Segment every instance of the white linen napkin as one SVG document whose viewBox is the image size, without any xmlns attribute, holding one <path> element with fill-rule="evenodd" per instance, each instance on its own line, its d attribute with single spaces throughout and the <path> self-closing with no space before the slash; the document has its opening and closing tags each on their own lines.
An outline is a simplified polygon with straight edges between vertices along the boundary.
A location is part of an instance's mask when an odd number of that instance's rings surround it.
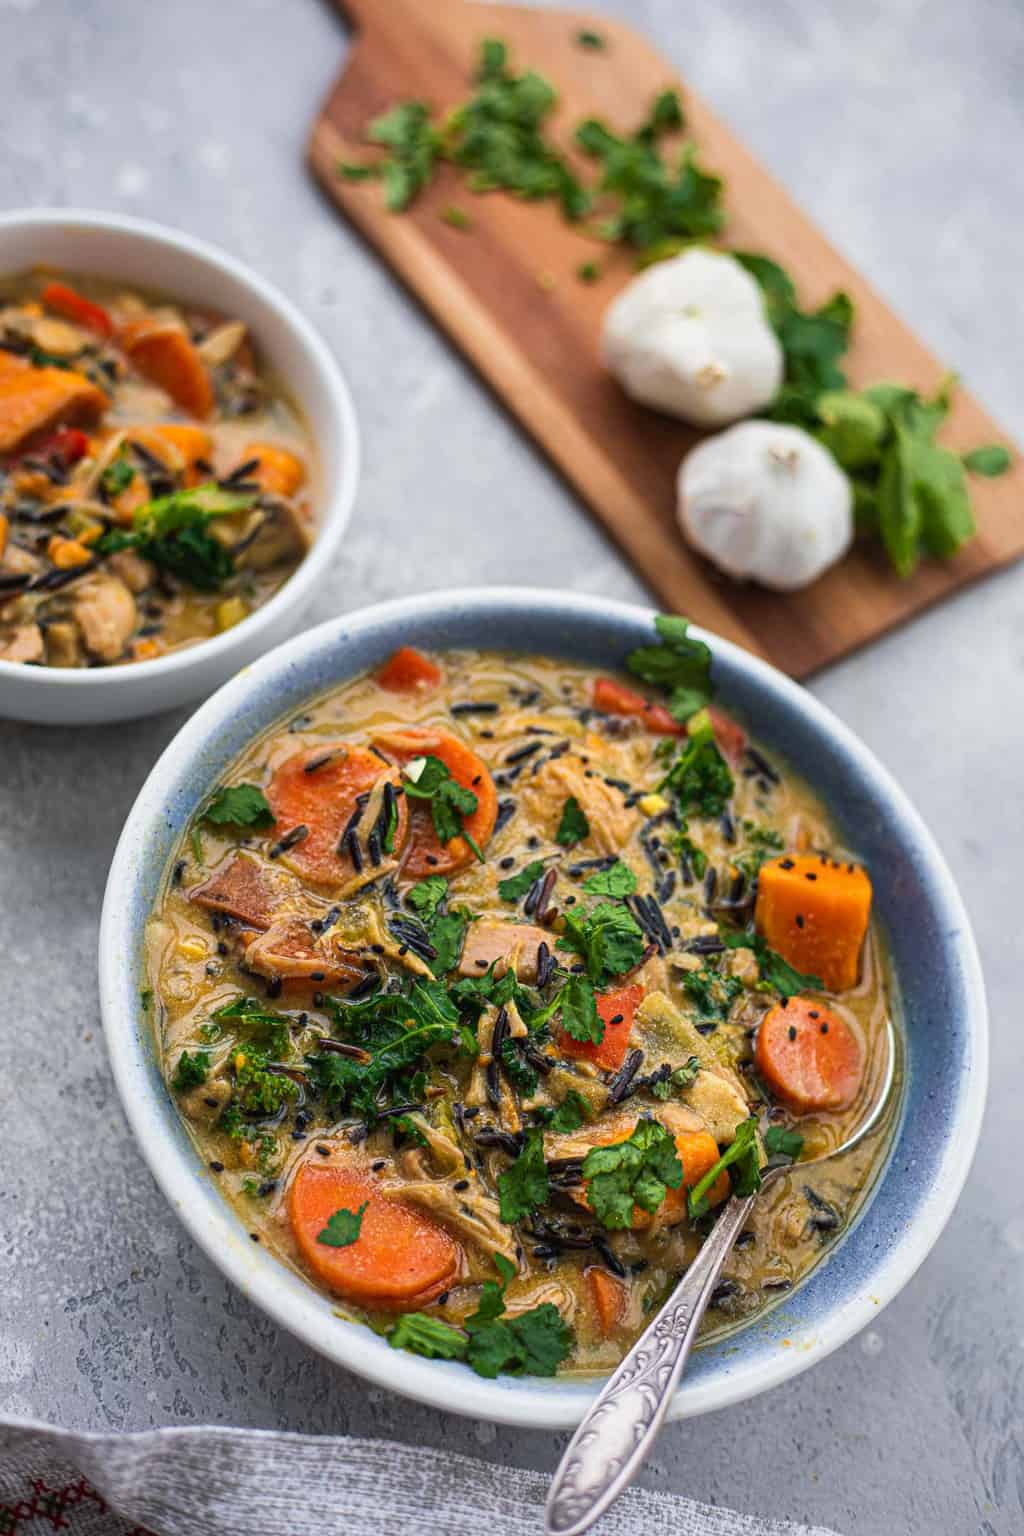
<svg viewBox="0 0 1024 1536">
<path fill-rule="evenodd" d="M 462 1455 L 382 1441 L 214 1427 L 173 1428 L 130 1434 L 75 1433 L 30 1420 L 0 1420 L 0 1536 L 41 1536 L 44 1531 L 66 1530 L 77 1536 L 359 1536 L 538 1536 L 548 1481 L 542 1474 L 478 1461 Z M 598 1536 L 838 1536 L 835 1531 L 750 1516 L 661 1493 L 630 1489 L 599 1523 Z"/>
</svg>

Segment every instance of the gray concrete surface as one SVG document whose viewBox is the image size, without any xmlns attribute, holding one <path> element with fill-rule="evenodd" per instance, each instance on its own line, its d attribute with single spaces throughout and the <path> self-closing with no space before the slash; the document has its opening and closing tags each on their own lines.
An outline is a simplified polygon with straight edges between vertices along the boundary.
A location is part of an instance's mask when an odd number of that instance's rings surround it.
<svg viewBox="0 0 1024 1536">
<path fill-rule="evenodd" d="M 470 581 L 539 582 L 640 599 L 643 591 L 564 488 L 426 320 L 304 178 L 301 155 L 309 120 L 346 50 L 343 26 L 318 0 L 135 0 L 0 0 L 0 207 L 75 203 L 148 213 L 222 243 L 293 294 L 344 360 L 363 421 L 366 465 L 353 527 L 314 616 L 321 617 L 388 595 Z M 0 944 L 6 979 L 0 1058 L 0 1412 L 44 1415 L 82 1428 L 204 1422 L 376 1434 L 541 1468 L 553 1467 L 562 1437 L 498 1430 L 420 1408 L 333 1370 L 264 1319 L 194 1249 L 164 1204 L 132 1142 L 116 1099 L 98 1026 L 93 949 L 106 866 L 125 813 L 151 762 L 181 722 L 180 716 L 75 734 L 0 724 Z M 957 872 L 980 938 L 993 1010 L 993 1087 L 982 1145 L 955 1219 L 924 1268 L 875 1326 L 810 1374 L 750 1404 L 666 1431 L 644 1475 L 645 1483 L 768 1515 L 821 1520 L 852 1536 L 1012 1536 L 1024 1529 L 1024 1225 L 1019 1134 L 1024 1047 L 1019 998 L 1024 570 L 990 581 L 822 677 L 813 685 L 906 784 Z M 899 0 L 855 6 L 839 0 L 620 1 L 890 299 L 1024 440 L 1019 374 L 1024 343 L 1020 298 L 1023 11 L 1013 0 Z"/>
</svg>

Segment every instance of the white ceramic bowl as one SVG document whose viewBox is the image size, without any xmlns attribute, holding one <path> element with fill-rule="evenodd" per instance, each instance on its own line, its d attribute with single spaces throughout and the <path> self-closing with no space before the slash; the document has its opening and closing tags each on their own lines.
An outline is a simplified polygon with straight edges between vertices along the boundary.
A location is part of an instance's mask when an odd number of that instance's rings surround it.
<svg viewBox="0 0 1024 1536">
<path fill-rule="evenodd" d="M 311 485 L 318 529 L 311 549 L 296 571 L 271 599 L 231 630 L 180 652 L 135 665 L 88 669 L 30 667 L 0 660 L 0 717 L 66 726 L 150 715 L 204 697 L 239 669 L 292 633 L 331 563 L 348 522 L 358 480 L 360 455 L 357 422 L 348 386 L 331 353 L 297 309 L 268 282 L 224 252 L 177 231 L 150 222 L 113 213 L 44 209 L 0 215 L 0 275 L 12 275 L 42 264 L 150 288 L 241 320 L 250 328 L 262 354 L 302 410 L 317 448 Z"/>
<path fill-rule="evenodd" d="M 115 1080 L 141 1150 L 177 1215 L 216 1265 L 269 1315 L 327 1357 L 382 1385 L 447 1410 L 534 1428 L 575 1425 L 598 1388 L 593 1380 L 477 1377 L 467 1366 L 394 1351 L 368 1328 L 339 1320 L 331 1301 L 253 1242 L 199 1157 L 161 1077 L 153 1035 L 140 1007 L 144 929 L 169 861 L 196 810 L 253 735 L 298 712 L 308 698 L 380 662 L 400 645 L 529 650 L 616 669 L 629 648 L 654 638 L 650 613 L 640 608 L 575 594 L 501 588 L 441 593 L 390 602 L 329 622 L 287 643 L 227 684 L 185 724 L 154 767 L 126 823 L 108 879 L 100 936 L 100 1000 Z M 909 800 L 857 738 L 811 695 L 771 667 L 721 639 L 706 635 L 712 646 L 719 699 L 749 730 L 813 783 L 838 819 L 846 841 L 871 868 L 878 918 L 886 931 L 901 995 L 895 1000 L 904 1048 L 906 1084 L 886 1168 L 843 1237 L 802 1284 L 748 1326 L 695 1351 L 672 1405 L 673 1418 L 723 1408 L 790 1377 L 821 1359 L 871 1320 L 913 1275 L 951 1214 L 977 1141 L 987 1082 L 987 1027 L 984 988 L 970 925 L 944 861 Z"/>
</svg>

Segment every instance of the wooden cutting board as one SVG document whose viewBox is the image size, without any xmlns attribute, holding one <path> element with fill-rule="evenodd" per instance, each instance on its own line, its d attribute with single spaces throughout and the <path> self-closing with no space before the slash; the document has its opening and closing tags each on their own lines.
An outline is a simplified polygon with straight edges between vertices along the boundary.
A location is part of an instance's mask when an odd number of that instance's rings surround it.
<svg viewBox="0 0 1024 1536">
<path fill-rule="evenodd" d="M 329 195 L 395 269 L 571 482 L 665 606 L 728 636 L 800 678 L 885 632 L 935 601 L 1024 553 L 1024 470 L 1018 457 L 1012 472 L 995 481 L 971 477 L 979 535 L 950 563 L 924 562 L 913 579 L 900 582 L 876 548 L 858 548 L 813 587 L 784 596 L 730 583 L 688 551 L 677 531 L 674 513 L 676 467 L 697 434 L 682 424 L 631 403 L 599 365 L 598 344 L 602 311 L 633 271 L 630 254 L 601 245 L 564 221 L 554 205 L 521 203 L 502 193 L 474 198 L 454 168 L 444 166 L 433 185 L 402 215 L 386 212 L 378 182 L 345 182 L 335 173 L 338 160 L 369 157 L 363 134 L 369 119 L 400 100 L 416 97 L 443 111 L 466 98 L 482 37 L 505 39 L 515 68 L 532 67 L 552 81 L 562 96 L 551 134 L 566 147 L 578 119 L 595 113 L 623 131 L 640 123 L 657 91 L 678 80 L 671 68 L 645 41 L 623 25 L 568 12 L 456 0 L 336 0 L 357 29 L 346 63 L 311 132 L 309 160 Z M 689 129 L 704 166 L 725 177 L 728 244 L 763 252 L 787 266 L 807 307 L 843 287 L 855 301 L 857 316 L 848 373 L 856 386 L 891 378 L 931 391 L 945 370 L 688 87 L 682 88 Z M 943 439 L 951 448 L 976 446 L 1006 437 L 972 397 L 961 391 Z M 469 232 L 445 224 L 439 213 L 453 203 L 472 213 Z M 599 283 L 586 285 L 574 275 L 580 261 L 597 258 L 604 271 Z M 575 36 L 584 27 L 600 33 L 608 44 L 602 52 L 580 48 Z"/>
</svg>

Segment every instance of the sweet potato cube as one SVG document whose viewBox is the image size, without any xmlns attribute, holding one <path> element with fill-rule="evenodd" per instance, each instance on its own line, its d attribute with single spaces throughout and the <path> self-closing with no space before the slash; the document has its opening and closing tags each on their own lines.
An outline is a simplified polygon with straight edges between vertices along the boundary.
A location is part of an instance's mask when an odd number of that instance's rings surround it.
<svg viewBox="0 0 1024 1536">
<path fill-rule="evenodd" d="M 872 889 L 869 877 L 862 867 L 838 862 L 820 855 L 784 856 L 765 863 L 760 872 L 755 913 L 757 929 L 769 946 L 799 971 L 819 977 L 826 989 L 837 992 L 853 987 L 858 979 L 861 952 L 870 914 Z"/>
</svg>

